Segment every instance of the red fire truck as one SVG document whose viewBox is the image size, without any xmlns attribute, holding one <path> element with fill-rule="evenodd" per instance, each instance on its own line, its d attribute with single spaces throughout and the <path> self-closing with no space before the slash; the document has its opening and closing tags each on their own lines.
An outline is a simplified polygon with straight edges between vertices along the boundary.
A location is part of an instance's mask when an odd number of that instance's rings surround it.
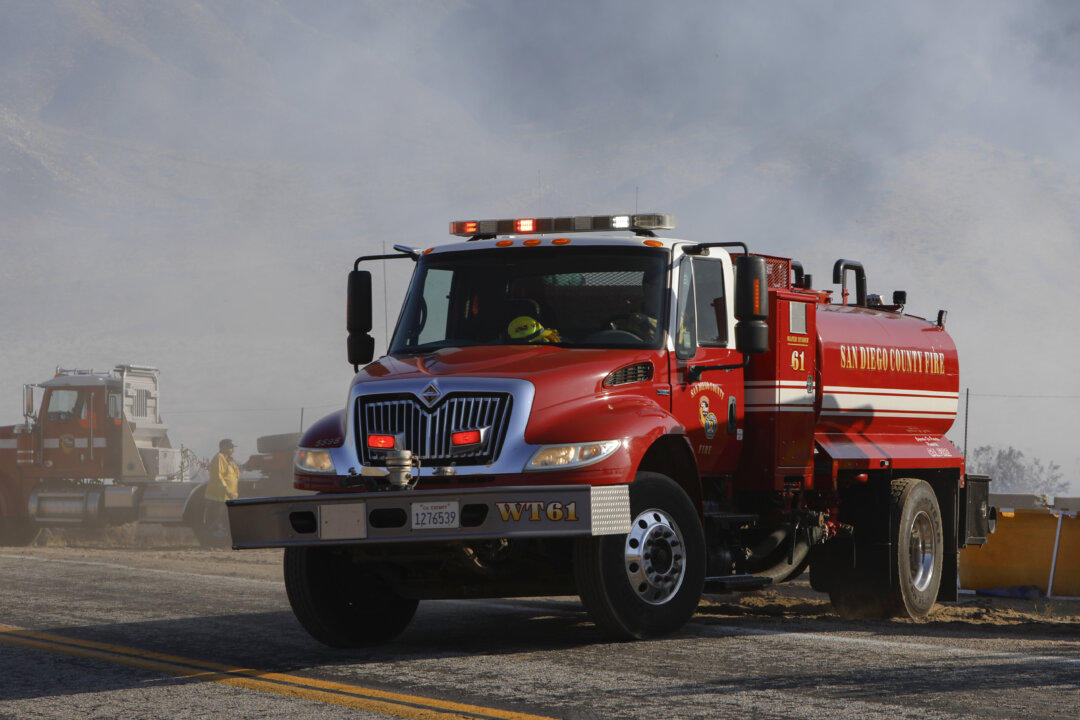
<svg viewBox="0 0 1080 720">
<path fill-rule="evenodd" d="M 750 253 L 743 243 L 694 242 L 656 237 L 675 226 L 672 215 L 639 214 L 453 222 L 450 232 L 467 240 L 421 251 L 397 245 L 398 255 L 359 257 L 349 278 L 348 353 L 356 372 L 345 408 L 319 421 L 304 434 L 295 457 L 295 485 L 318 495 L 231 501 L 229 511 L 235 548 L 283 547 L 286 588 L 296 616 L 313 637 L 332 646 L 356 646 L 389 640 L 408 626 L 420 599 L 577 594 L 598 626 L 618 638 L 640 638 L 673 632 L 692 616 L 703 592 L 753 589 L 793 578 L 809 566 L 812 587 L 828 593 L 840 615 L 925 616 L 937 600 L 955 600 L 958 548 L 983 543 L 994 522 L 986 477 L 967 476 L 961 452 L 945 437 L 958 409 L 958 358 L 942 312 L 931 322 L 905 313 L 905 293 L 895 292 L 890 305 L 868 292 L 860 263 L 838 260 L 832 281 L 842 287 L 837 303 L 793 260 Z M 387 355 L 372 363 L 371 279 L 362 262 L 407 257 L 417 264 Z"/>
<path fill-rule="evenodd" d="M 136 521 L 170 525 L 189 525 L 204 545 L 228 544 L 227 533 L 204 524 L 203 499 L 207 477 L 195 478 L 202 465 L 190 450 L 172 447 L 160 410 L 159 369 L 142 365 L 119 364 L 110 372 L 58 368 L 53 378 L 39 384 L 24 386 L 24 423 L 0 427 L 0 545 L 25 545 L 33 542 L 42 527 L 98 527 Z M 291 489 L 281 481 L 282 475 L 291 480 L 292 457 L 299 434 L 263 436 L 257 440 L 259 452 L 243 464 L 251 473 L 241 479 L 241 494 L 248 496 L 273 492 L 286 495 Z M 35 411 L 34 388 L 43 390 L 40 409 Z"/>
</svg>

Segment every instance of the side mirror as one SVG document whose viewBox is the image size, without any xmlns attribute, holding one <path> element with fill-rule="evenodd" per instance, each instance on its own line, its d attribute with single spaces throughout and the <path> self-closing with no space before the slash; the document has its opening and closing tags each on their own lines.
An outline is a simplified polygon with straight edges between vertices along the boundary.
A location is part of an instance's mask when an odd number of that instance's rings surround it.
<svg viewBox="0 0 1080 720">
<path fill-rule="evenodd" d="M 735 303 L 736 326 L 735 331 L 736 348 L 745 355 L 761 354 L 768 351 L 768 282 L 765 258 L 760 256 L 742 255 L 734 258 L 736 276 Z"/>
<path fill-rule="evenodd" d="M 24 406 L 23 413 L 24 417 L 29 418 L 34 417 L 34 394 L 32 385 L 24 385 L 23 390 L 23 398 Z"/>
<path fill-rule="evenodd" d="M 349 334 L 347 340 L 348 362 L 354 366 L 367 365 L 374 357 L 374 338 L 368 334 Z"/>
<path fill-rule="evenodd" d="M 348 336 L 347 342 L 348 362 L 355 366 L 368 364 L 374 357 L 374 339 L 370 334 L 372 327 L 372 290 L 371 273 L 367 271 L 354 270 L 349 273 L 347 293 L 347 316 L 346 321 Z"/>
</svg>

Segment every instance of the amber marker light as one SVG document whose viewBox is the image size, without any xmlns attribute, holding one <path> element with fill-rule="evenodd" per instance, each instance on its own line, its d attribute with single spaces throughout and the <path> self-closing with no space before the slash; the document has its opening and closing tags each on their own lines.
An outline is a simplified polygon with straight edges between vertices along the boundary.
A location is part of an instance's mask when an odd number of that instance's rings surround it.
<svg viewBox="0 0 1080 720">
<path fill-rule="evenodd" d="M 532 247 L 537 246 L 541 244 L 541 240 L 533 238 L 533 239 L 524 240 L 523 245 L 525 246 Z"/>
<path fill-rule="evenodd" d="M 297 470 L 307 473 L 332 473 L 336 472 L 334 464 L 329 452 L 322 450 L 302 448 L 298 448 L 294 454 L 294 465 Z"/>
<path fill-rule="evenodd" d="M 496 247 L 509 247 L 513 245 L 513 241 L 509 240 L 500 240 L 495 243 Z"/>
<path fill-rule="evenodd" d="M 553 240 L 552 239 L 552 244 L 557 246 L 566 245 L 571 242 L 571 238 L 558 238 Z"/>
</svg>

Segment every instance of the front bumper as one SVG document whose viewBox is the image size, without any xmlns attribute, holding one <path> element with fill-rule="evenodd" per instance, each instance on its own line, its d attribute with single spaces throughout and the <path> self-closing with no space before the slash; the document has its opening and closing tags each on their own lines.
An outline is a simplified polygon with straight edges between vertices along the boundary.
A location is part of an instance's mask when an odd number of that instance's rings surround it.
<svg viewBox="0 0 1080 720">
<path fill-rule="evenodd" d="M 390 543 L 421 541 L 466 541 L 490 539 L 589 536 L 629 533 L 631 522 L 628 485 L 590 486 L 562 486 L 472 488 L 315 495 L 316 496 L 240 499 L 227 502 L 234 549 L 298 546 Z"/>
</svg>

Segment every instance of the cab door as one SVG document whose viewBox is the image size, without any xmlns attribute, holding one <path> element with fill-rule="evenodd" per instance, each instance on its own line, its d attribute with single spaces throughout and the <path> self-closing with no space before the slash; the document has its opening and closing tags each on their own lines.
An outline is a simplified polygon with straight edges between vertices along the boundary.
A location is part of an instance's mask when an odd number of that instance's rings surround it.
<svg viewBox="0 0 1080 720">
<path fill-rule="evenodd" d="M 76 478 L 96 478 L 102 475 L 105 456 L 105 441 L 100 420 L 103 414 L 105 399 L 105 388 L 87 388 L 60 387 L 49 389 L 43 399 L 41 424 L 42 430 L 42 452 L 45 469 L 44 474 L 53 477 Z"/>
<path fill-rule="evenodd" d="M 672 395 L 673 414 L 685 428 L 703 475 L 735 472 L 739 457 L 743 409 L 743 370 L 705 370 L 695 382 L 690 382 L 690 368 L 696 366 L 739 365 L 743 356 L 734 349 L 734 316 L 729 291 L 733 284 L 731 265 L 726 255 L 718 257 L 684 256 L 679 265 L 676 283 L 677 305 L 673 331 L 675 350 L 675 368 Z"/>
</svg>

